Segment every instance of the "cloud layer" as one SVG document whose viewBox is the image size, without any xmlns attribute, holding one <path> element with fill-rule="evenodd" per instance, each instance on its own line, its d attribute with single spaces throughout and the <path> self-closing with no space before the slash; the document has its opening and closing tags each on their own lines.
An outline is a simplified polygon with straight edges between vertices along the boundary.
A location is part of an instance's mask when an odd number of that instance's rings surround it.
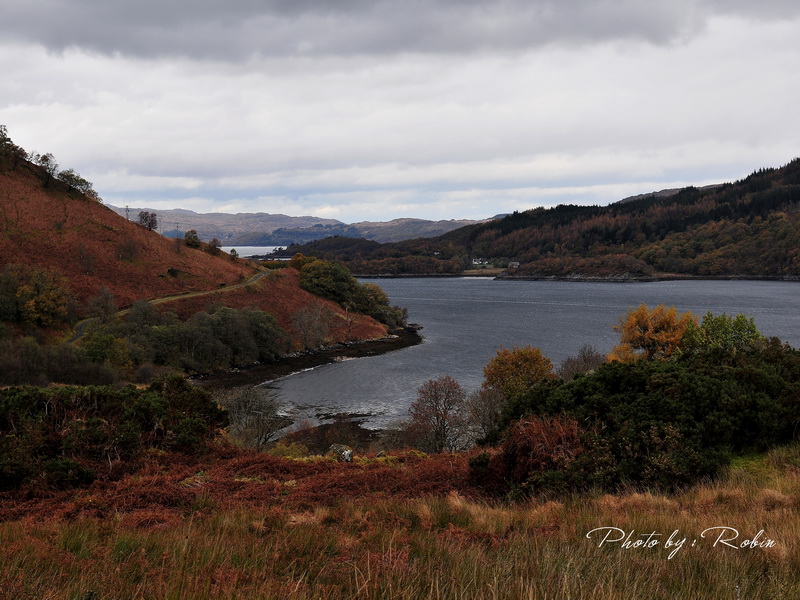
<svg viewBox="0 0 800 600">
<path fill-rule="evenodd" d="M 760 166 L 778 166 L 798 155 L 800 127 L 793 116 L 800 86 L 798 77 L 800 5 L 787 1 L 680 0 L 649 2 L 626 0 L 376 2 L 248 1 L 99 1 L 0 0 L 4 17 L 0 22 L 0 118 L 16 141 L 30 150 L 47 151 L 88 178 L 109 203 L 211 210 L 316 214 L 351 221 L 400 217 L 473 218 L 559 202 L 604 203 L 628 195 L 676 185 L 709 183 L 742 176 Z"/>
</svg>

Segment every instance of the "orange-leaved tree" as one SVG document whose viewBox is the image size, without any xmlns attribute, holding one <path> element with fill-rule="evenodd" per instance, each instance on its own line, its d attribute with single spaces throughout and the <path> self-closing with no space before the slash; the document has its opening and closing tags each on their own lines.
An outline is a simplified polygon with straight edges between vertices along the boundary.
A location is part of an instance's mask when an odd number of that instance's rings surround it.
<svg viewBox="0 0 800 600">
<path fill-rule="evenodd" d="M 498 350 L 496 355 L 484 368 L 483 389 L 499 389 L 507 399 L 516 397 L 526 392 L 542 381 L 554 379 L 553 366 L 549 358 L 545 357 L 539 348 L 527 346 L 523 347 L 516 347 L 512 350 L 502 348 Z"/>
<path fill-rule="evenodd" d="M 663 304 L 651 309 L 644 304 L 629 310 L 614 329 L 620 332 L 620 342 L 612 349 L 608 360 L 626 362 L 642 359 L 666 359 L 673 355 L 680 345 L 689 322 L 696 325 L 698 319 L 691 312 L 679 313 L 674 306 L 666 307 Z"/>
</svg>

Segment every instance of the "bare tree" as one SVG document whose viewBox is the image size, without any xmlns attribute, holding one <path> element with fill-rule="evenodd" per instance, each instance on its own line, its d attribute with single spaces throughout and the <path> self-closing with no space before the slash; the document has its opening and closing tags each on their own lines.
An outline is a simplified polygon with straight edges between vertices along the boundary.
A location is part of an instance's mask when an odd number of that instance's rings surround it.
<svg viewBox="0 0 800 600">
<path fill-rule="evenodd" d="M 428 380 L 417 391 L 417 398 L 410 408 L 411 419 L 406 428 L 410 441 L 417 447 L 427 452 L 457 451 L 464 448 L 465 421 L 461 413 L 466 400 L 466 391 L 450 375 Z"/>
<path fill-rule="evenodd" d="M 558 377 L 564 381 L 571 381 L 578 374 L 587 373 L 595 369 L 606 361 L 606 357 L 602 354 L 593 346 L 589 344 L 585 344 L 579 350 L 577 356 L 571 356 L 564 359 L 560 364 L 557 371 Z"/>
<path fill-rule="evenodd" d="M 101 286 L 97 295 L 89 298 L 87 302 L 89 315 L 97 318 L 102 323 L 107 323 L 116 314 L 117 308 L 113 293 L 105 286 Z"/>
<path fill-rule="evenodd" d="M 497 425 L 507 401 L 502 391 L 496 388 L 483 388 L 469 394 L 465 406 L 465 417 L 468 433 L 472 441 L 484 439 Z"/>
<path fill-rule="evenodd" d="M 41 154 L 34 152 L 29 156 L 30 160 L 41 167 L 44 171 L 47 177 L 46 177 L 44 186 L 47 187 L 51 179 L 55 177 L 58 172 L 59 166 L 54 157 L 51 153 Z"/>
<path fill-rule="evenodd" d="M 333 315 L 332 310 L 321 302 L 317 301 L 308 305 L 295 313 L 292 318 L 292 323 L 299 335 L 302 344 L 305 349 L 313 349 L 318 348 L 323 345 L 330 332 L 330 325 Z"/>
<path fill-rule="evenodd" d="M 262 386 L 245 386 L 229 389 L 217 390 L 213 393 L 215 400 L 228 411 L 229 421 L 228 432 L 237 441 L 248 447 L 259 448 L 263 447 L 275 439 L 279 431 L 290 423 L 289 419 L 279 414 L 280 402 L 276 392 L 269 388 Z"/>
</svg>

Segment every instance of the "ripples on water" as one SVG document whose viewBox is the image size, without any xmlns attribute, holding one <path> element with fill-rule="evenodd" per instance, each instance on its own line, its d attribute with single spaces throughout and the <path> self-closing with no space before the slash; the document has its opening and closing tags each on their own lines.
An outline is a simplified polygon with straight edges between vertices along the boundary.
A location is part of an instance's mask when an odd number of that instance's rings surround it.
<svg viewBox="0 0 800 600">
<path fill-rule="evenodd" d="M 425 343 L 385 355 L 335 363 L 293 375 L 269 384 L 278 390 L 288 415 L 315 423 L 335 413 L 368 415 L 365 426 L 379 428 L 405 416 L 418 388 L 429 379 L 450 374 L 469 391 L 479 388 L 484 367 L 500 347 L 538 346 L 556 365 L 588 342 L 604 353 L 611 349 L 619 337 L 612 327 L 627 310 L 642 303 L 674 305 L 680 312 L 690 310 L 700 316 L 710 312 L 753 316 L 762 334 L 779 337 L 797 348 L 800 344 L 800 314 L 797 310 L 798 283 L 735 281 L 682 281 L 628 284 L 567 282 L 499 281 L 480 278 L 364 279 L 382 286 L 394 304 L 408 308 L 410 321 L 422 325 Z"/>
</svg>

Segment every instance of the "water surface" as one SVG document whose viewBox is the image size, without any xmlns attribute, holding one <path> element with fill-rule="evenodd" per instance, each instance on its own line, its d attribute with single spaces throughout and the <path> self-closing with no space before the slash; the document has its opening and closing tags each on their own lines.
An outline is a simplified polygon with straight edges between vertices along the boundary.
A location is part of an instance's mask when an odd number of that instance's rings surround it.
<svg viewBox="0 0 800 600">
<path fill-rule="evenodd" d="M 408 308 L 410 321 L 422 325 L 425 343 L 388 354 L 340 362 L 290 376 L 272 383 L 279 393 L 289 415 L 316 423 L 335 413 L 367 414 L 366 426 L 379 428 L 405 416 L 418 388 L 429 379 L 449 374 L 469 391 L 480 387 L 483 368 L 499 348 L 528 345 L 540 348 L 556 365 L 588 342 L 606 354 L 618 340 L 618 334 L 612 328 L 629 308 L 645 303 L 652 307 L 659 304 L 674 305 L 680 312 L 690 310 L 700 316 L 708 312 L 752 315 L 760 331 L 800 347 L 800 314 L 797 310 L 798 283 L 738 281 L 680 281 L 645 283 L 604 283 L 525 281 L 498 281 L 486 278 L 362 279 L 382 286 L 394 304 Z"/>
</svg>

